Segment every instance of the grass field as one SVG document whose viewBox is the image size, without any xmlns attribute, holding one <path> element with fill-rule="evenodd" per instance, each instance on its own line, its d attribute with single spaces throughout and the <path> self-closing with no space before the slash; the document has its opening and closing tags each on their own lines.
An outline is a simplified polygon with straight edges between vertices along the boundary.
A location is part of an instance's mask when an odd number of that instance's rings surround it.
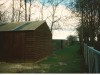
<svg viewBox="0 0 100 75">
<path fill-rule="evenodd" d="M 82 57 L 79 52 L 79 46 L 78 44 L 74 44 L 74 45 L 66 47 L 63 49 L 58 49 L 57 47 L 57 49 L 53 51 L 52 55 L 47 57 L 39 62 L 35 63 L 9 63 L 1 62 L 0 65 L 0 72 L 3 73 L 83 73 L 84 71 L 82 61 L 83 60 Z"/>
<path fill-rule="evenodd" d="M 44 60 L 39 63 L 47 64 L 50 64 L 51 65 L 47 72 L 60 73 L 82 73 L 83 71 L 82 61 L 83 61 L 82 57 L 79 53 L 79 46 L 77 43 L 76 45 L 68 46 L 70 47 L 65 47 L 65 48 L 61 50 L 62 49 L 56 50 L 55 50 L 53 54 L 51 54 L 53 55 Z"/>
</svg>

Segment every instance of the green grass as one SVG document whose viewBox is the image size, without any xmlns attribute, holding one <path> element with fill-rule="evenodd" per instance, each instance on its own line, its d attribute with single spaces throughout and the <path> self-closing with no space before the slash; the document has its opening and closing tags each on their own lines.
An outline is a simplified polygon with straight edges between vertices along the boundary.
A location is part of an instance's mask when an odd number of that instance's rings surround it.
<svg viewBox="0 0 100 75">
<path fill-rule="evenodd" d="M 38 63 L 49 64 L 53 65 L 48 69 L 48 72 L 52 73 L 50 72 L 56 73 L 54 72 L 59 73 L 59 72 L 64 73 L 82 73 L 83 72 L 82 63 L 82 57 L 79 53 L 79 45 L 78 44 L 74 45 L 73 45 L 65 48 L 61 50 L 62 49 L 56 50 L 55 50 L 53 54 L 51 56 L 44 60 Z"/>
<path fill-rule="evenodd" d="M 43 60 L 39 62 L 35 63 L 0 63 L 0 72 L 3 73 L 82 73 L 84 72 L 83 68 L 82 59 L 83 61 L 82 57 L 79 52 L 79 44 L 77 43 L 71 46 L 65 47 L 64 49 L 56 48 L 55 49 L 52 54 Z M 55 44 L 57 43 L 56 41 Z"/>
</svg>

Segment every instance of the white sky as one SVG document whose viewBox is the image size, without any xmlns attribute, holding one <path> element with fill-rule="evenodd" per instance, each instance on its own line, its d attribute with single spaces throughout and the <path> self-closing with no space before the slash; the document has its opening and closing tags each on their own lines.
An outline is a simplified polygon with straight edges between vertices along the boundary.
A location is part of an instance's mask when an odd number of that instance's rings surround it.
<svg viewBox="0 0 100 75">
<path fill-rule="evenodd" d="M 53 39 L 65 39 L 68 37 L 66 36 L 72 35 L 76 35 L 75 28 L 77 25 L 79 21 L 79 18 L 74 15 L 76 14 L 72 13 L 72 11 L 68 8 L 67 8 L 63 5 L 59 5 L 57 8 L 55 16 L 56 16 L 55 20 L 61 17 L 62 17 L 58 23 L 56 23 L 54 24 L 58 26 L 59 23 L 62 28 L 63 30 L 63 31 L 61 30 L 57 31 L 59 30 L 55 30 L 53 33 Z M 42 5 L 41 3 L 37 1 L 37 2 L 32 3 L 32 7 L 31 11 L 32 9 L 32 14 L 31 18 L 32 22 L 34 20 L 41 20 L 41 13 L 40 13 Z M 47 23 L 50 27 L 51 21 L 49 20 L 52 20 L 51 17 L 50 17 L 47 19 L 46 19 L 48 16 L 51 16 L 52 12 L 52 7 L 50 6 L 44 6 L 43 13 L 44 21 L 45 19 Z M 12 5 L 11 1 L 13 0 L 0 0 L 0 4 L 4 3 L 2 2 L 6 2 L 6 3 L 3 7 L 3 9 L 0 8 L 0 10 L 8 10 L 10 12 L 9 16 L 11 13 L 12 8 L 11 10 L 11 3 Z M 18 7 L 20 6 L 16 5 L 17 11 L 18 9 Z M 17 0 L 16 0 L 17 2 L 19 1 Z M 27 5 L 29 5 L 28 3 Z"/>
</svg>

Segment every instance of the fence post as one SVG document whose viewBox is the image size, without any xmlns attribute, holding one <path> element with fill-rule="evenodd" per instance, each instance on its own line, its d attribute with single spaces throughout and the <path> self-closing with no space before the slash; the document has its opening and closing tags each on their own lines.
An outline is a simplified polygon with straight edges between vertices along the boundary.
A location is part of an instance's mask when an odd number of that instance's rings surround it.
<svg viewBox="0 0 100 75">
<path fill-rule="evenodd" d="M 90 74 L 91 70 L 90 59 L 90 52 L 88 47 L 87 52 L 87 61 L 89 72 Z"/>
<path fill-rule="evenodd" d="M 84 54 L 85 64 L 86 62 L 86 44 L 84 42 Z"/>
<path fill-rule="evenodd" d="M 87 44 L 84 43 L 84 56 L 85 62 L 87 65 Z"/>
<path fill-rule="evenodd" d="M 98 57 L 95 53 L 94 58 L 95 56 L 95 65 L 96 73 L 100 73 L 99 72 L 98 68 L 99 70 L 98 65 Z"/>
<path fill-rule="evenodd" d="M 86 43 L 86 64 L 88 64 L 88 47 Z"/>
<path fill-rule="evenodd" d="M 93 68 L 94 68 L 94 62 L 95 62 L 95 58 L 92 58 L 92 61 L 90 62 L 90 73 L 92 73 L 93 72 Z M 91 47 L 91 51 L 90 52 L 94 55 L 93 49 L 94 49 L 94 47 Z M 91 63 L 92 62 L 92 63 Z"/>
</svg>

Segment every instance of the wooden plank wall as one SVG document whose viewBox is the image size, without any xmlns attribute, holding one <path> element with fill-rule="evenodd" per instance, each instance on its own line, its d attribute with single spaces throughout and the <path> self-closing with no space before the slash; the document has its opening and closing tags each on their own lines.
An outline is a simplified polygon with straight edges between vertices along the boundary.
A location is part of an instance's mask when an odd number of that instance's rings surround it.
<svg viewBox="0 0 100 75">
<path fill-rule="evenodd" d="M 24 43 L 23 40 L 23 34 L 20 32 L 2 32 L 3 36 L 2 34 L 3 39 L 2 40 L 4 41 L 0 42 L 1 45 L 3 42 L 3 48 L 0 48 L 1 52 L 3 50 L 1 57 L 2 59 L 7 60 L 13 60 L 11 59 L 17 60 L 18 59 L 19 60 L 23 58 L 22 56 L 23 44 Z M 0 35 L 1 35 L 1 34 L 0 33 Z"/>
<path fill-rule="evenodd" d="M 46 24 L 46 23 L 44 24 L 39 27 L 34 31 L 24 31 L 8 32 L 4 32 L 0 33 L 0 36 L 3 36 L 1 37 L 0 38 L 0 42 L 1 40 L 0 45 L 1 45 L 0 48 L 2 55 L 0 55 L 1 59 L 10 61 L 20 61 L 18 60 L 25 61 L 36 61 L 51 54 L 52 50 L 52 38 L 51 33 L 49 29 Z"/>
<path fill-rule="evenodd" d="M 51 54 L 52 50 L 52 39 L 51 34 L 47 26 L 45 24 L 39 27 L 39 28 L 32 32 L 33 31 L 27 32 L 25 34 L 25 56 L 24 54 L 25 58 L 25 59 L 30 58 L 30 60 L 33 59 L 35 61 L 47 56 L 50 54 Z"/>
</svg>

